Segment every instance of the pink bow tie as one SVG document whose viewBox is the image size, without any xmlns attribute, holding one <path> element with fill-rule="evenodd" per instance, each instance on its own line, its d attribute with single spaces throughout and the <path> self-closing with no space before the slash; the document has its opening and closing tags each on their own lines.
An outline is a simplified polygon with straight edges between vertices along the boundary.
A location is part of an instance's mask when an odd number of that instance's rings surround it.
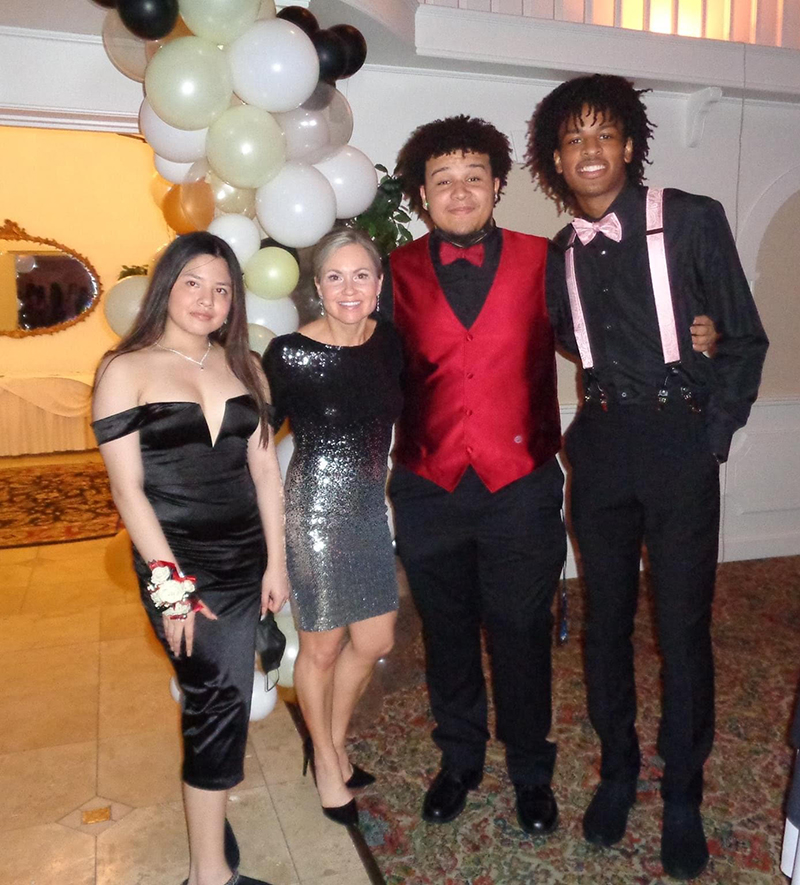
<svg viewBox="0 0 800 885">
<path fill-rule="evenodd" d="M 593 240 L 597 233 L 601 233 L 618 243 L 622 237 L 622 230 L 621 223 L 614 212 L 608 214 L 598 221 L 591 222 L 581 218 L 577 218 L 573 219 L 572 224 L 577 236 L 583 245 L 587 245 Z"/>
</svg>

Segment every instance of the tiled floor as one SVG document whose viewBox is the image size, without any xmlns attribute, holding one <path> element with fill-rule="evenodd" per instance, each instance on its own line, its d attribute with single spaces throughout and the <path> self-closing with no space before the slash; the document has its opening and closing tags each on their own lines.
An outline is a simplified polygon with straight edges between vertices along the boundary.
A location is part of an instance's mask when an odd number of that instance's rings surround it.
<svg viewBox="0 0 800 885">
<path fill-rule="evenodd" d="M 114 538 L 43 547 L 0 550 L 0 885 L 177 885 L 186 877 L 188 852 L 180 794 L 179 708 L 168 692 L 171 668 L 150 632 L 122 546 Z M 251 725 L 243 783 L 231 794 L 229 816 L 240 843 L 243 873 L 280 885 L 367 885 L 369 880 L 346 831 L 322 816 L 313 782 L 302 778 L 300 739 L 283 702 L 265 719 Z M 99 822 L 85 824 L 83 811 L 106 808 Z"/>
</svg>

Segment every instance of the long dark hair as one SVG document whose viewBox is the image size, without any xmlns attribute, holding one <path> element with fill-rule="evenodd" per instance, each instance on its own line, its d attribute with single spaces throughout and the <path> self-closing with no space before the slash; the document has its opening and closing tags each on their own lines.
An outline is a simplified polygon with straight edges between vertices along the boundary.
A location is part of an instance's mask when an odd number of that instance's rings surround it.
<svg viewBox="0 0 800 885">
<path fill-rule="evenodd" d="M 555 168 L 554 151 L 559 148 L 562 127 L 582 117 L 584 108 L 588 108 L 593 115 L 600 115 L 621 125 L 625 138 L 631 138 L 633 148 L 630 162 L 625 167 L 629 182 L 637 185 L 643 182 L 654 125 L 648 118 L 646 108 L 641 98 L 649 89 L 636 89 L 631 81 L 616 75 L 593 74 L 568 80 L 549 93 L 538 105 L 528 125 L 526 165 L 539 189 L 548 197 L 554 200 L 559 210 L 576 211 L 577 204 L 564 178 Z"/>
<path fill-rule="evenodd" d="M 150 347 L 160 339 L 165 330 L 170 293 L 182 270 L 193 258 L 202 255 L 223 259 L 227 264 L 232 284 L 231 306 L 225 324 L 210 334 L 209 339 L 223 347 L 228 366 L 256 401 L 261 419 L 261 444 L 266 445 L 268 441 L 269 409 L 266 384 L 257 367 L 249 346 L 244 285 L 241 267 L 233 251 L 225 241 L 205 231 L 199 231 L 177 237 L 166 249 L 155 266 L 143 301 L 132 328 L 107 355 L 112 357 Z"/>
</svg>

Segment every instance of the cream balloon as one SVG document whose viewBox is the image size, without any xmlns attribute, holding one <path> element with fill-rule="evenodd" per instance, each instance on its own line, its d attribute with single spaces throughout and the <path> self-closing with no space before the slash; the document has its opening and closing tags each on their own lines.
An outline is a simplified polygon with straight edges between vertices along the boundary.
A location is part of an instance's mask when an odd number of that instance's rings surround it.
<svg viewBox="0 0 800 885">
<path fill-rule="evenodd" d="M 244 279 L 247 290 L 265 299 L 280 299 L 289 296 L 296 288 L 300 275 L 298 263 L 288 251 L 278 247 L 270 246 L 259 250 L 249 259 L 244 269 Z"/>
<path fill-rule="evenodd" d="M 180 163 L 174 162 L 156 154 L 154 157 L 154 164 L 157 171 L 164 179 L 175 184 L 181 184 L 187 180 L 194 163 L 190 162 Z"/>
<path fill-rule="evenodd" d="M 246 33 L 229 46 L 228 55 L 234 90 L 239 97 L 249 104 L 271 112 L 284 112 L 300 106 L 313 92 L 319 79 L 319 62 L 316 50 L 309 37 L 296 25 L 278 18 L 257 20 Z"/>
<path fill-rule="evenodd" d="M 118 336 L 122 337 L 130 331 L 137 316 L 148 286 L 148 277 L 138 275 L 125 278 L 116 283 L 106 294 L 103 299 L 105 315 L 109 325 Z"/>
<path fill-rule="evenodd" d="M 179 0 L 179 11 L 189 29 L 195 34 L 216 44 L 228 44 L 246 32 L 255 21 L 260 7 L 260 0 Z"/>
<path fill-rule="evenodd" d="M 298 310 L 290 297 L 270 300 L 262 298 L 250 292 L 246 292 L 246 311 L 248 324 L 255 324 L 263 326 L 273 331 L 277 335 L 287 334 L 297 330 L 299 323 Z"/>
<path fill-rule="evenodd" d="M 254 323 L 248 323 L 248 338 L 250 349 L 255 352 L 260 356 L 262 356 L 270 342 L 276 336 L 272 330 Z"/>
<path fill-rule="evenodd" d="M 146 98 L 140 106 L 139 117 L 139 127 L 142 134 L 155 153 L 167 160 L 183 163 L 192 162 L 205 156 L 205 148 L 208 129 L 188 130 L 179 129 L 164 122 L 155 112 Z"/>
<path fill-rule="evenodd" d="M 284 245 L 299 248 L 313 245 L 333 226 L 336 216 L 336 200 L 333 189 L 323 174 L 313 166 L 295 162 L 287 162 L 275 177 L 256 191 L 256 209 L 259 222 L 271 237 Z"/>
<path fill-rule="evenodd" d="M 243 268 L 259 252 L 261 237 L 255 222 L 248 218 L 240 215 L 223 215 L 214 219 L 207 228 L 208 232 L 218 236 L 230 246 Z"/>
<path fill-rule="evenodd" d="M 285 161 L 285 140 L 279 125 L 269 113 L 261 108 L 242 105 L 228 108 L 210 127 L 206 147 L 209 164 L 218 176 L 235 187 L 246 188 L 256 188 L 266 183 L 277 174 Z"/>
<path fill-rule="evenodd" d="M 145 77 L 145 88 L 148 101 L 158 116 L 168 124 L 180 129 L 195 130 L 207 127 L 229 106 L 232 95 L 231 79 L 225 55 L 219 47 L 195 35 L 174 40 L 161 48 L 148 65 Z"/>
<path fill-rule="evenodd" d="M 349 145 L 344 145 L 332 157 L 314 165 L 330 183 L 334 191 L 336 199 L 336 218 L 353 218 L 368 209 L 376 196 L 378 184 L 377 172 L 371 161 L 364 153 Z"/>
<path fill-rule="evenodd" d="M 311 98 L 298 108 L 275 116 L 286 137 L 287 159 L 315 164 L 333 155 L 350 140 L 353 129 L 353 116 L 348 102 L 342 94 L 329 84 L 320 82 Z"/>
<path fill-rule="evenodd" d="M 130 32 L 123 23 L 116 9 L 109 9 L 104 19 L 102 29 L 102 39 L 105 50 L 112 64 L 124 75 L 138 82 L 143 82 L 148 61 L 147 54 L 147 48 L 150 41 L 143 40 Z"/>
</svg>

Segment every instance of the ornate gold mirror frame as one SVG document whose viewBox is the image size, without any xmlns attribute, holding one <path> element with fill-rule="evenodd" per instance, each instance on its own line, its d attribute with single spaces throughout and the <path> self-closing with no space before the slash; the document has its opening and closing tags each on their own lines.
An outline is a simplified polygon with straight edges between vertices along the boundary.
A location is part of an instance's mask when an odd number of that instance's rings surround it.
<svg viewBox="0 0 800 885">
<path fill-rule="evenodd" d="M 74 250 L 54 240 L 47 238 L 32 236 L 13 220 L 6 219 L 0 229 L 0 241 L 20 242 L 49 247 L 75 259 L 82 264 L 91 278 L 93 290 L 90 302 L 75 316 L 57 324 L 33 328 L 21 328 L 0 330 L 0 336 L 20 338 L 38 335 L 57 333 L 84 320 L 95 310 L 99 303 L 102 295 L 102 289 L 97 271 L 88 259 Z"/>
</svg>

